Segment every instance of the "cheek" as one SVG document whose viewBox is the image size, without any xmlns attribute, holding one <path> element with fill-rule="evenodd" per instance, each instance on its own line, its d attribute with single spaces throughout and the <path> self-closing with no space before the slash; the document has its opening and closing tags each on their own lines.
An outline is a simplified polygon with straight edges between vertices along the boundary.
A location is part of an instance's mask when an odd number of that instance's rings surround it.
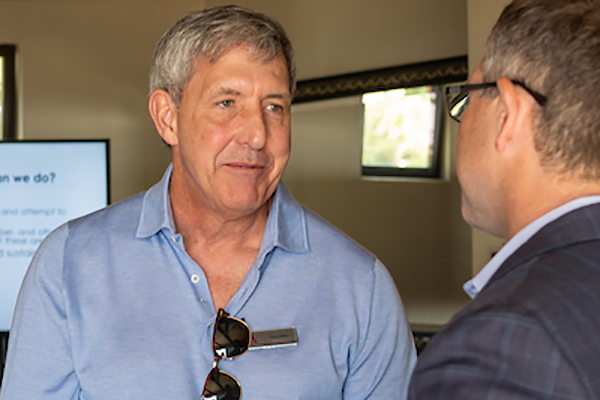
<svg viewBox="0 0 600 400">
<path fill-rule="evenodd" d="M 464 165 L 465 151 L 464 135 L 459 131 L 456 142 L 456 162 L 457 172 Z"/>
<path fill-rule="evenodd" d="M 478 152 L 483 151 L 482 133 L 477 128 L 477 123 L 471 118 L 465 118 L 459 127 L 456 144 L 456 149 L 457 169 L 459 165 L 465 167 L 469 167 L 466 165 L 474 162 Z"/>
<path fill-rule="evenodd" d="M 232 140 L 231 128 L 229 128 L 224 124 L 217 123 L 203 119 L 194 124 L 194 128 L 190 135 L 192 136 L 190 139 L 196 151 L 205 154 L 211 154 L 216 155 L 222 152 Z"/>
<path fill-rule="evenodd" d="M 280 163 L 286 164 L 290 156 L 291 144 L 289 134 L 286 134 L 276 139 L 275 143 L 273 144 L 272 151 L 273 156 L 280 161 Z"/>
<path fill-rule="evenodd" d="M 277 158 L 285 157 L 289 157 L 291 146 L 291 134 L 289 125 L 286 126 L 281 124 L 275 128 L 270 129 L 270 137 L 268 143 L 269 148 L 272 155 Z"/>
</svg>

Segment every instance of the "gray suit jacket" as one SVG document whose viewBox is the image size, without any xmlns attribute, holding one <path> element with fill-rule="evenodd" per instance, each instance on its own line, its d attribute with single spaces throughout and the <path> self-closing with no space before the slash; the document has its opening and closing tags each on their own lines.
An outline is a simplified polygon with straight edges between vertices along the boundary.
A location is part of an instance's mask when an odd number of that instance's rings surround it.
<svg viewBox="0 0 600 400">
<path fill-rule="evenodd" d="M 478 296 L 452 319 L 434 338 L 419 358 L 409 389 L 409 399 L 496 399 L 600 399 L 600 205 L 596 204 L 573 211 L 545 226 L 506 260 Z"/>
</svg>

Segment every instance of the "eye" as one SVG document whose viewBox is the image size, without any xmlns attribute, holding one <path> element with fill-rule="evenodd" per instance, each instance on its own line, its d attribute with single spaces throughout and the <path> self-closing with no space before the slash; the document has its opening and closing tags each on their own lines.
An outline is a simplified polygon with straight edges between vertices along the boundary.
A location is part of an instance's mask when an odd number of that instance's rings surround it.
<svg viewBox="0 0 600 400">
<path fill-rule="evenodd" d="M 224 108 L 227 108 L 233 105 L 234 103 L 234 101 L 230 99 L 226 99 L 228 100 L 223 100 L 218 102 L 217 105 Z"/>
<path fill-rule="evenodd" d="M 270 111 L 277 113 L 279 113 L 283 112 L 284 108 L 284 107 L 278 104 L 268 104 L 266 108 Z"/>
</svg>

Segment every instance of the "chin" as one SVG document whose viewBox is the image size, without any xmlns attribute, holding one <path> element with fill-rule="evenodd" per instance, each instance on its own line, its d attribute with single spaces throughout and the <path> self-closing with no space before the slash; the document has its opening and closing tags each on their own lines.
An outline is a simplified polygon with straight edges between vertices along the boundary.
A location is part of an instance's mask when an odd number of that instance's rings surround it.
<svg viewBox="0 0 600 400">
<path fill-rule="evenodd" d="M 463 194 L 461 201 L 461 213 L 463 218 L 469 225 L 473 226 L 472 221 L 471 213 L 470 211 L 470 207 L 468 206 L 468 202 Z"/>
<path fill-rule="evenodd" d="M 462 211 L 462 216 L 466 223 L 472 227 L 477 229 L 484 230 L 482 226 L 483 224 L 479 223 L 477 218 L 475 217 L 473 212 L 470 207 L 466 206 L 464 201 L 463 199 L 463 203 L 461 211 Z"/>
<path fill-rule="evenodd" d="M 230 210 L 240 213 L 250 214 L 260 209 L 269 199 L 275 191 L 276 185 L 259 185 L 258 187 L 255 185 L 245 185 L 244 182 L 229 182 L 227 186 L 223 187 L 224 190 L 220 191 L 221 204 Z"/>
<path fill-rule="evenodd" d="M 481 220 L 475 217 L 473 211 L 468 207 L 464 205 L 464 201 L 463 200 L 462 212 L 462 216 L 466 223 L 472 227 L 481 230 L 488 232 Z"/>
<path fill-rule="evenodd" d="M 234 213 L 241 215 L 250 215 L 258 210 L 266 203 L 266 199 L 259 198 L 258 196 L 238 196 L 234 197 L 230 197 L 226 199 L 221 204 L 227 209 Z"/>
</svg>

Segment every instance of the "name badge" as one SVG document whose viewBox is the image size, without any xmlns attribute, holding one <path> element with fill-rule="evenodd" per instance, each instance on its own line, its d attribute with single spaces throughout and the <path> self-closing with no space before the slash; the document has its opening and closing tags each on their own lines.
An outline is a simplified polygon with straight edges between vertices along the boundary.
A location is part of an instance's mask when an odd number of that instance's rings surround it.
<svg viewBox="0 0 600 400">
<path fill-rule="evenodd" d="M 294 346 L 298 344 L 297 332 L 295 327 L 289 327 L 291 328 L 275 329 L 271 330 L 255 331 L 252 332 L 252 341 L 249 350 Z"/>
</svg>

